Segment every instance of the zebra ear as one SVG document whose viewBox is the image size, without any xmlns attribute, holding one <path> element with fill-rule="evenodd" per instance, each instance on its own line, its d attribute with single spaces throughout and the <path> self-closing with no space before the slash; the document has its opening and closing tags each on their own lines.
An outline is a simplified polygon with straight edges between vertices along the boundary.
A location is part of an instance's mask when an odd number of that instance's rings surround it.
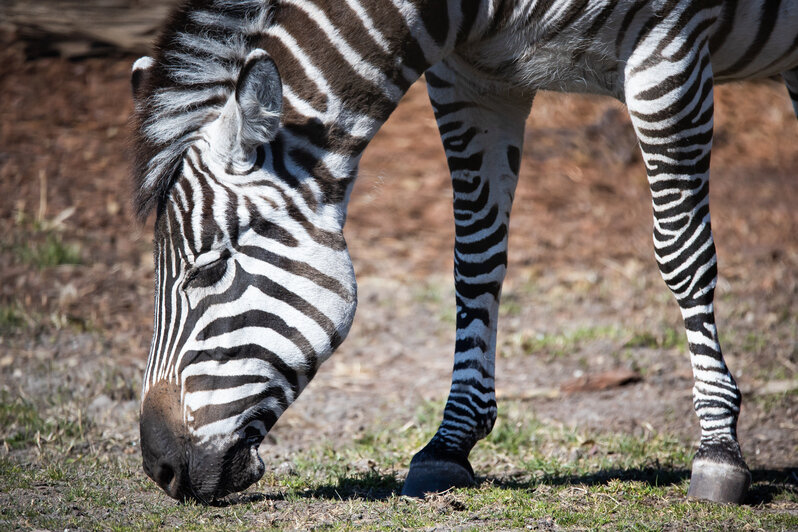
<svg viewBox="0 0 798 532">
<path fill-rule="evenodd" d="M 131 87 L 134 100 L 137 101 L 140 99 L 143 87 L 147 78 L 149 77 L 154 61 L 152 57 L 144 56 L 134 62 L 131 74 Z"/>
<path fill-rule="evenodd" d="M 256 49 L 249 53 L 242 68 L 237 81 L 235 92 L 235 97 L 240 115 L 240 127 L 238 141 L 246 153 L 258 145 L 270 142 L 276 135 L 279 125 L 282 108 L 282 85 L 279 73 L 274 62 L 263 49 Z"/>
</svg>

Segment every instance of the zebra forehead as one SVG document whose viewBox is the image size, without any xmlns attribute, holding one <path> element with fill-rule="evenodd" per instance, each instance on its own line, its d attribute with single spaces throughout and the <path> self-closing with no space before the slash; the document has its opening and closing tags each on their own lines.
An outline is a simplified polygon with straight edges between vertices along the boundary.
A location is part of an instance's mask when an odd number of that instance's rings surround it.
<svg viewBox="0 0 798 532">
<path fill-rule="evenodd" d="M 133 201 L 135 214 L 141 221 L 166 198 L 182 163 L 183 154 L 196 138 L 198 130 L 216 118 L 234 90 L 240 69 L 249 52 L 257 47 L 270 23 L 273 0 L 191 0 L 176 8 L 156 41 L 154 57 L 136 100 L 132 122 L 134 153 L 133 170 L 134 194 Z"/>
</svg>

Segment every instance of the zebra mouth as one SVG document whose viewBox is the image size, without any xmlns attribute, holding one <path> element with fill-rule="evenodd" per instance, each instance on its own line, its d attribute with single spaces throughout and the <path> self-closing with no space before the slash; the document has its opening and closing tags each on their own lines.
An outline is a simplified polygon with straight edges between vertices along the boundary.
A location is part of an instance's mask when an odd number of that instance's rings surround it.
<svg viewBox="0 0 798 532">
<path fill-rule="evenodd" d="M 211 493 L 204 497 L 200 489 L 194 492 L 195 498 L 205 503 L 219 503 L 229 494 L 243 491 L 259 480 L 265 472 L 265 464 L 259 454 L 259 445 L 263 438 L 248 438 L 241 440 L 231 453 L 231 458 L 222 467 L 224 473 L 222 482 L 212 489 Z"/>
<path fill-rule="evenodd" d="M 265 464 L 263 460 L 259 454 L 259 445 L 255 445 L 251 447 L 251 452 L 253 459 L 256 463 L 256 481 L 261 478 L 265 471 Z"/>
<path fill-rule="evenodd" d="M 246 439 L 246 444 L 250 449 L 250 454 L 254 465 L 255 475 L 254 483 L 261 478 L 265 471 L 265 464 L 259 454 L 259 449 L 260 445 L 264 439 L 266 435 L 257 433 L 259 434 L 250 434 Z"/>
<path fill-rule="evenodd" d="M 259 447 L 265 437 L 263 434 L 254 434 L 247 437 L 246 442 L 250 449 L 250 454 L 253 465 L 253 477 L 252 484 L 253 483 L 260 479 L 265 472 L 265 464 L 259 453 Z"/>
<path fill-rule="evenodd" d="M 265 472 L 265 464 L 259 453 L 259 448 L 260 440 L 258 443 L 251 446 L 250 449 L 251 464 L 250 471 L 251 476 L 249 480 L 241 490 L 255 483 L 262 478 Z"/>
</svg>

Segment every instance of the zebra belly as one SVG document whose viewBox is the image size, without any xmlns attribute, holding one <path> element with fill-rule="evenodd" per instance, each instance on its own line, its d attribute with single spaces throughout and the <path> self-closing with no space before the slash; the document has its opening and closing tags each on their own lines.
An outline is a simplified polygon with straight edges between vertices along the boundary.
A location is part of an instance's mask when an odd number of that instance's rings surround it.
<svg viewBox="0 0 798 532">
<path fill-rule="evenodd" d="M 532 56 L 521 64 L 521 79 L 524 84 L 539 89 L 570 93 L 584 93 L 610 95 L 623 100 L 623 90 L 618 61 L 601 53 L 597 50 L 582 51 L 577 56 L 571 49 L 547 46 L 543 48 L 537 48 Z"/>
<path fill-rule="evenodd" d="M 532 90 L 548 90 L 560 92 L 601 94 L 622 98 L 623 89 L 620 62 L 611 52 L 612 46 L 598 38 L 587 43 L 573 37 L 574 31 L 568 31 L 548 40 L 543 44 L 536 42 L 532 28 L 515 34 L 496 36 L 474 48 L 458 51 L 455 61 L 460 63 L 459 70 L 469 70 L 472 75 L 463 77 L 473 82 L 480 79 L 489 91 L 494 89 L 492 81 Z"/>
<path fill-rule="evenodd" d="M 725 6 L 714 26 L 715 34 L 710 41 L 710 50 L 713 70 L 716 82 L 763 78 L 789 71 L 798 67 L 798 0 L 785 0 L 777 4 L 778 9 L 770 12 L 763 6 L 761 1 L 744 0 L 737 3 L 733 14 L 729 5 Z"/>
<path fill-rule="evenodd" d="M 604 94 L 623 99 L 623 69 L 625 61 L 636 45 L 635 39 L 643 35 L 672 33 L 673 20 L 663 20 L 661 29 L 648 26 L 661 7 L 657 0 L 638 10 L 634 1 L 619 0 L 598 31 L 591 32 L 590 28 L 604 0 L 595 0 L 573 23 L 551 31 L 544 22 L 533 23 L 527 27 L 509 26 L 472 48 L 458 51 L 459 57 L 485 79 L 499 80 L 520 87 L 558 91 Z M 670 38 L 699 44 L 693 31 L 704 20 L 715 20 L 703 35 L 709 39 L 713 71 L 717 82 L 769 77 L 798 67 L 798 0 L 785 0 L 769 3 L 778 6 L 770 9 L 759 0 L 735 0 L 698 11 L 689 24 Z M 682 7 L 674 10 L 688 9 L 694 0 L 681 0 Z M 651 39 L 645 40 L 644 46 L 652 46 Z M 618 40 L 619 32 L 628 36 Z"/>
</svg>

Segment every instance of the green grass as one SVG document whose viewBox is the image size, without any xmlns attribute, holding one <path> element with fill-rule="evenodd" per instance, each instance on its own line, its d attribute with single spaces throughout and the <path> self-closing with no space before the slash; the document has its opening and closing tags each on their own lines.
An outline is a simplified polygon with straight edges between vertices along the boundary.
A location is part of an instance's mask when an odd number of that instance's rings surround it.
<svg viewBox="0 0 798 532">
<path fill-rule="evenodd" d="M 9 304 L 0 305 L 0 335 L 6 335 L 10 336 L 16 334 L 27 333 L 35 335 L 50 330 L 62 330 L 67 329 L 81 333 L 95 333 L 100 331 L 94 322 L 90 319 L 56 310 L 44 312 L 40 309 L 27 309 L 18 301 L 14 301 Z"/>
<path fill-rule="evenodd" d="M 682 330 L 670 327 L 659 327 L 656 332 L 648 331 L 627 331 L 620 327 L 612 325 L 602 325 L 600 326 L 584 326 L 562 332 L 550 333 L 541 332 L 535 333 L 522 332 L 510 337 L 501 351 L 502 355 L 509 356 L 513 354 L 532 355 L 542 355 L 552 359 L 570 355 L 584 348 L 592 342 L 604 340 L 613 342 L 617 344 L 617 351 L 642 348 L 661 349 L 671 349 L 687 346 Z"/>
<path fill-rule="evenodd" d="M 16 220 L 16 230 L 4 235 L 0 241 L 0 251 L 8 251 L 21 263 L 41 269 L 67 264 L 80 264 L 82 260 L 81 248 L 76 244 L 65 242 L 62 233 L 59 229 L 60 224 L 49 220 L 32 218 L 23 212 L 18 212 Z"/>
<path fill-rule="evenodd" d="M 577 328 L 573 330 L 556 333 L 545 333 L 541 332 L 533 334 L 527 333 L 520 333 L 509 339 L 510 343 L 516 345 L 524 355 L 535 354 L 546 355 L 551 358 L 555 358 L 571 354 L 580 349 L 582 345 L 588 342 L 600 339 L 619 339 L 622 335 L 622 331 L 616 326 L 587 326 Z M 504 349 L 501 354 L 508 355 L 508 350 Z"/>
<path fill-rule="evenodd" d="M 437 320 L 441 323 L 448 326 L 456 324 L 456 311 L 454 293 L 450 282 L 441 282 L 436 280 L 434 281 L 428 281 L 419 285 L 413 292 L 413 300 L 429 308 Z"/>
<path fill-rule="evenodd" d="M 624 347 L 635 348 L 643 347 L 657 349 L 668 349 L 686 346 L 686 339 L 683 331 L 674 328 L 664 327 L 656 330 L 656 332 L 652 331 L 635 332 L 629 340 L 624 345 Z"/>
<path fill-rule="evenodd" d="M 25 316 L 19 305 L 0 305 L 0 335 L 4 334 L 8 334 L 18 330 L 24 327 L 26 323 Z"/>
<path fill-rule="evenodd" d="M 40 269 L 67 264 L 81 264 L 81 249 L 76 245 L 64 242 L 60 234 L 48 231 L 37 238 L 16 243 L 10 248 L 22 263 L 30 265 Z"/>
<path fill-rule="evenodd" d="M 751 529 L 786 530 L 798 528 L 798 488 L 778 472 L 755 473 L 753 506 L 730 506 L 696 502 L 685 499 L 691 449 L 668 435 L 645 432 L 630 434 L 590 433 L 530 418 L 523 403 L 510 403 L 490 436 L 475 448 L 471 458 L 480 484 L 474 488 L 455 490 L 420 501 L 397 496 L 409 459 L 434 432 L 443 404 L 427 403 L 420 408 L 411 423 L 367 432 L 349 445 L 324 444 L 294 453 L 290 472 L 268 473 L 253 488 L 219 506 L 208 507 L 171 501 L 141 472 L 139 454 L 84 452 L 64 449 L 63 439 L 42 443 L 39 452 L 0 456 L 0 528 L 95 529 L 121 530 L 178 527 L 189 530 L 308 529 L 348 530 L 353 529 L 386 530 L 433 528 L 476 530 L 545 528 L 578 529 L 690 530 Z M 14 419 L 31 419 L 30 424 L 45 424 L 24 404 L 16 404 Z"/>
<path fill-rule="evenodd" d="M 12 449 L 40 447 L 43 441 L 48 442 L 65 439 L 73 439 L 83 436 L 83 429 L 81 424 L 65 417 L 48 416 L 44 417 L 40 414 L 40 409 L 32 403 L 19 397 L 11 399 L 6 391 L 0 394 L 0 445 Z"/>
<path fill-rule="evenodd" d="M 499 314 L 500 318 L 520 315 L 524 308 L 521 299 L 513 293 L 503 294 L 499 308 Z"/>
</svg>

